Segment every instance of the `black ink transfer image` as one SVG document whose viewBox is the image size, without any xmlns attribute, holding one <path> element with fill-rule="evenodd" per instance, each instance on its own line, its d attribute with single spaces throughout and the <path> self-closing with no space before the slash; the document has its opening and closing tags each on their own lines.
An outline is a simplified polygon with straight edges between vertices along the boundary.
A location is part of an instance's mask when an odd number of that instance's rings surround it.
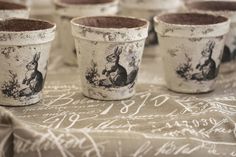
<svg viewBox="0 0 236 157">
<path fill-rule="evenodd" d="M 202 50 L 201 55 L 201 57 L 198 64 L 194 67 L 193 63 L 192 62 L 192 58 L 188 57 L 190 56 L 185 55 L 186 59 L 186 63 L 182 64 L 177 68 L 176 72 L 180 77 L 185 79 L 187 80 L 206 81 L 215 79 L 217 77 L 219 70 L 219 65 L 217 68 L 216 63 L 212 57 L 212 54 L 214 50 L 215 46 L 215 42 L 213 41 L 209 41 L 206 45 L 206 47 Z"/>
<path fill-rule="evenodd" d="M 130 84 L 134 84 L 135 81 L 139 70 L 138 66 L 136 66 L 136 58 L 134 57 L 131 58 L 129 66 L 133 69 L 129 74 L 127 70 L 120 62 L 121 57 L 119 56 L 121 55 L 123 51 L 123 47 L 116 47 L 115 49 L 114 47 L 114 52 L 106 57 L 106 61 L 103 71 L 102 69 L 102 74 L 98 74 L 97 65 L 96 63 L 92 62 L 92 68 L 88 69 L 87 71 L 86 78 L 89 83 L 98 86 L 109 88 L 115 88 L 122 87 L 126 86 Z M 106 77 L 105 78 L 105 79 L 102 78 Z"/>
<path fill-rule="evenodd" d="M 20 97 L 25 96 L 30 96 L 40 92 L 43 88 L 43 85 L 44 81 L 42 73 L 39 71 L 38 70 L 38 62 L 40 58 L 40 53 L 36 53 L 32 61 L 27 64 L 26 67 L 27 71 L 25 75 L 25 79 L 23 80 L 22 84 L 29 86 L 28 87 L 20 91 Z"/>
<path fill-rule="evenodd" d="M 38 62 L 40 58 L 40 53 L 36 53 L 38 54 L 35 54 L 31 62 L 29 62 L 26 66 L 26 70 L 25 77 L 22 82 L 18 80 L 18 78 L 17 74 L 10 70 L 9 72 L 10 80 L 6 81 L 5 82 L 2 87 L 2 93 L 8 97 L 12 97 L 18 99 L 16 98 L 23 97 L 28 97 L 38 93 L 43 89 L 44 79 L 42 74 L 39 70 L 38 72 Z"/>
</svg>

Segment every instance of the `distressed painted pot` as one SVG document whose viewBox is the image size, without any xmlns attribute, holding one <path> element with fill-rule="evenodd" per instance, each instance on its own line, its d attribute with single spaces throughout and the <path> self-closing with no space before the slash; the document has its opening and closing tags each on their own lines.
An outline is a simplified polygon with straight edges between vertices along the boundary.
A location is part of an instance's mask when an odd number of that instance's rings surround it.
<svg viewBox="0 0 236 157">
<path fill-rule="evenodd" d="M 14 18 L 28 18 L 29 16 L 29 10 L 25 5 L 9 2 L 4 1 L 0 1 L 0 18 L 3 19 L 16 17 Z"/>
<path fill-rule="evenodd" d="M 202 12 L 211 13 L 219 15 L 223 15 L 226 16 L 231 19 L 231 26 L 230 31 L 227 36 L 226 40 L 226 44 L 224 49 L 224 53 L 222 59 L 222 64 L 221 69 L 224 73 L 225 72 L 235 71 L 236 66 L 233 64 L 232 65 L 233 61 L 235 64 L 236 60 L 236 2 L 234 1 L 203 1 L 199 2 L 196 2 L 186 3 L 186 6 L 189 11 Z"/>
<path fill-rule="evenodd" d="M 177 92 L 188 93 L 203 93 L 212 91 L 215 87 L 216 78 L 217 78 L 222 55 L 223 51 L 226 33 L 228 33 L 229 29 L 230 22 L 228 18 L 221 16 L 217 16 L 208 14 L 188 13 L 177 13 L 175 14 L 166 14 L 156 17 L 155 16 L 156 28 L 157 33 L 158 31 L 160 42 L 160 47 L 163 59 L 165 75 L 166 82 L 169 89 Z"/>
<path fill-rule="evenodd" d="M 77 65 L 77 59 L 75 47 L 74 40 L 71 34 L 71 26 L 70 22 L 73 18 L 77 17 L 90 16 L 96 16 L 115 15 L 118 11 L 118 1 L 116 0 L 89 0 L 91 1 L 79 0 L 75 1 L 71 0 L 55 0 L 56 12 L 60 19 L 59 20 L 60 34 L 59 32 L 62 53 L 63 58 L 66 64 L 71 65 Z"/>
<path fill-rule="evenodd" d="M 1 69 L 0 74 L 0 104 L 6 106 L 22 106 L 27 105 L 34 104 L 40 101 L 42 97 L 42 91 L 44 83 L 47 70 L 47 66 L 51 42 L 54 38 L 55 30 L 56 25 L 46 22 L 37 20 L 29 19 L 8 19 L 10 20 L 0 21 L 0 65 Z"/>
<path fill-rule="evenodd" d="M 148 21 L 132 18 L 112 16 L 100 16 L 96 17 L 78 18 L 72 20 L 72 33 L 75 38 L 76 47 L 77 51 L 80 75 L 83 90 L 82 91 L 85 96 L 96 99 L 103 100 L 120 100 L 132 97 L 135 93 L 135 86 L 141 60 L 145 43 L 145 40 L 148 34 Z"/>
<path fill-rule="evenodd" d="M 139 18 L 144 18 L 150 21 L 149 34 L 149 35 L 146 41 L 146 50 L 144 55 L 147 56 L 155 56 L 157 55 L 155 50 L 153 50 L 158 44 L 158 40 L 157 35 L 154 28 L 154 24 L 153 17 L 162 13 L 167 12 L 176 12 L 181 5 L 182 5 L 181 0 L 148 0 L 144 1 L 136 0 L 120 0 L 120 4 L 121 8 L 120 10 L 120 14 L 126 16 L 131 16 Z"/>
</svg>

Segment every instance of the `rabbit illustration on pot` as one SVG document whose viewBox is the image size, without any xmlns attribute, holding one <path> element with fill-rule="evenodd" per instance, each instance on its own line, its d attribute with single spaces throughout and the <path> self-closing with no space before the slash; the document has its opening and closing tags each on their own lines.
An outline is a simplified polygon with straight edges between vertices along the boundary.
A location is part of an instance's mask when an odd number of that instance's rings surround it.
<svg viewBox="0 0 236 157">
<path fill-rule="evenodd" d="M 28 87 L 20 91 L 20 97 L 26 96 L 30 96 L 40 92 L 43 88 L 43 84 L 44 80 L 42 73 L 39 71 L 38 70 L 38 62 L 40 58 L 40 53 L 38 53 L 34 55 L 33 60 L 26 65 L 27 73 L 26 71 L 25 77 L 22 83 L 23 84 L 28 86 Z"/>
<path fill-rule="evenodd" d="M 126 69 L 120 64 L 120 56 L 122 52 L 123 47 L 116 47 L 113 53 L 107 56 L 106 58 L 107 64 L 106 62 L 105 68 L 102 73 L 104 75 L 108 78 L 111 83 L 113 87 L 121 87 L 134 83 L 135 80 L 137 76 L 138 72 L 138 68 L 134 67 L 134 70 L 130 73 L 128 74 Z M 101 84 L 102 86 L 102 83 Z"/>
<path fill-rule="evenodd" d="M 217 76 L 218 70 L 216 66 L 216 62 L 212 59 L 212 56 L 213 50 L 215 46 L 215 42 L 213 41 L 209 41 L 207 44 L 207 45 L 203 51 L 201 52 L 202 56 L 199 63 L 197 64 L 196 69 L 197 69 L 202 72 L 200 73 L 195 74 L 192 76 L 192 80 L 196 80 L 200 81 L 205 80 L 212 80 Z"/>
</svg>

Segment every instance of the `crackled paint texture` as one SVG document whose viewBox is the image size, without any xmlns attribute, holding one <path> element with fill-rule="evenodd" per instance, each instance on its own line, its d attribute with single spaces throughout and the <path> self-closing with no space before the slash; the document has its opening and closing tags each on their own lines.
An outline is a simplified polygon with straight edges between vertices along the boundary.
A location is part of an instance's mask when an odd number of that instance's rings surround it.
<svg viewBox="0 0 236 157">
<path fill-rule="evenodd" d="M 135 86 L 144 47 L 144 40 L 142 41 L 127 43 L 113 43 L 109 44 L 102 42 L 96 42 L 76 39 L 76 43 L 77 47 L 79 64 L 80 70 L 80 75 L 82 82 L 83 92 L 86 96 L 98 99 L 107 100 L 117 100 L 121 99 L 128 98 L 134 95 L 135 91 Z"/>
<path fill-rule="evenodd" d="M 224 45 L 227 33 L 229 29 L 229 21 L 223 22 L 218 25 L 207 25 L 199 27 L 193 25 L 190 27 L 172 24 L 166 24 L 161 22 L 157 20 L 156 28 L 159 34 L 160 44 L 163 61 L 164 65 L 165 77 L 166 83 L 168 88 L 174 91 L 185 93 L 202 93 L 209 92 L 215 89 L 215 85 L 216 79 L 218 75 L 222 57 L 224 49 Z"/>
<path fill-rule="evenodd" d="M 1 69 L 0 74 L 0 105 L 9 106 L 21 106 L 34 104 L 40 101 L 42 97 L 42 90 L 44 85 L 47 69 L 49 54 L 51 46 L 51 42 L 54 38 L 55 34 L 55 27 L 53 24 L 50 28 L 36 31 L 8 32 L 1 32 L 0 43 L 0 65 Z"/>
<path fill-rule="evenodd" d="M 218 74 L 222 55 L 224 42 L 224 38 L 214 38 L 210 39 L 206 38 L 187 39 L 183 39 L 179 42 L 175 42 L 179 38 L 167 37 L 160 37 L 162 44 L 162 51 L 165 73 L 166 82 L 170 89 L 178 91 L 194 93 L 208 92 L 214 89 L 214 85 Z M 197 44 L 199 46 L 193 46 Z"/>
<path fill-rule="evenodd" d="M 0 46 L 0 65 L 2 69 L 0 73 L 0 86 L 1 90 L 0 95 L 0 105 L 16 106 L 27 105 L 37 103 L 42 98 L 41 92 L 43 88 L 44 83 L 47 69 L 48 56 L 49 56 L 50 43 L 45 44 L 21 46 Z"/>
<path fill-rule="evenodd" d="M 120 100 L 132 97 L 135 93 L 135 86 L 138 74 L 146 39 L 148 32 L 148 21 L 143 21 L 136 19 L 131 19 L 137 22 L 143 22 L 142 26 L 138 26 L 133 28 L 117 28 L 109 29 L 103 28 L 89 27 L 82 25 L 77 25 L 74 22 L 77 20 L 72 21 L 72 32 L 75 39 L 76 46 L 78 57 L 79 68 L 81 81 L 82 82 L 83 94 L 88 97 L 101 100 Z M 115 17 L 126 22 L 127 18 Z M 109 18 L 106 20 L 110 20 Z"/>
<path fill-rule="evenodd" d="M 186 4 L 185 10 L 188 11 L 204 13 L 207 13 L 219 15 L 223 15 L 229 18 L 230 18 L 231 22 L 230 31 L 227 35 L 224 48 L 224 52 L 222 58 L 222 62 L 221 71 L 225 73 L 230 72 L 235 70 L 235 66 L 232 63 L 236 61 L 236 10 L 227 10 L 231 7 L 230 6 L 227 8 L 228 5 L 234 6 L 235 5 L 233 1 L 232 4 L 225 3 L 223 4 L 221 1 L 218 5 L 217 2 L 214 4 L 211 5 L 220 6 L 221 4 L 225 6 L 223 6 L 221 9 L 223 10 L 217 10 L 213 11 L 212 12 L 211 7 L 206 10 L 201 10 L 201 6 L 202 5 L 204 5 L 204 3 L 201 4 L 201 3 L 195 9 L 194 5 L 192 9 L 191 2 L 189 6 L 187 5 Z M 206 7 L 207 9 L 207 5 L 205 3 Z M 193 4 L 195 3 L 194 1 Z M 196 3 L 198 3 L 197 1 Z M 199 6 L 200 8 L 198 8 Z"/>
</svg>

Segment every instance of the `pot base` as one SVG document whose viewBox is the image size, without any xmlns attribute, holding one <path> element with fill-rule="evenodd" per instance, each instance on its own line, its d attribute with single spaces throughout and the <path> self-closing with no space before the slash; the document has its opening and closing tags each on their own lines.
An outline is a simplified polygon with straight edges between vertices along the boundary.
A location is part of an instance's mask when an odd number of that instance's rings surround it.
<svg viewBox="0 0 236 157">
<path fill-rule="evenodd" d="M 183 89 L 171 88 L 167 86 L 168 90 L 182 94 L 206 94 L 214 91 L 215 90 L 210 88 L 206 89 L 208 88 L 204 89 L 194 89 L 196 90 L 189 89 L 185 89 L 181 88 Z"/>
<path fill-rule="evenodd" d="M 13 107 L 20 107 L 33 105 L 39 103 L 42 99 L 42 95 L 40 94 L 29 98 L 25 98 L 20 100 L 15 100 L 13 99 L 9 100 L 10 99 L 6 100 L 8 99 L 2 100 L 1 98 L 0 102 L 0 106 Z"/>
<path fill-rule="evenodd" d="M 83 90 L 83 95 L 89 98 L 96 99 L 94 100 L 111 101 L 116 101 L 128 99 L 134 96 L 135 94 L 135 90 L 126 90 L 114 91 L 110 90 L 110 91 L 99 89 L 93 88 L 95 89 L 89 88 L 91 89 Z"/>
</svg>

